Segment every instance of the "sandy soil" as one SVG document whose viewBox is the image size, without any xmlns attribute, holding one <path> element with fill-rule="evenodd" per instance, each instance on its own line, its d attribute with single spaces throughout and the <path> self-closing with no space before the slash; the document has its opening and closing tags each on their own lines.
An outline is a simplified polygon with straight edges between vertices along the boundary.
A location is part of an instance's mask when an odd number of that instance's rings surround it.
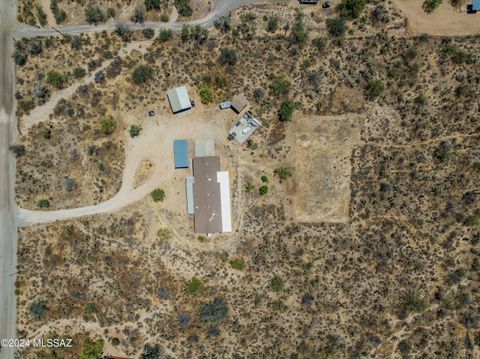
<svg viewBox="0 0 480 359">
<path fill-rule="evenodd" d="M 415 34 L 419 34 L 426 33 L 432 35 L 442 36 L 465 35 L 480 34 L 480 14 L 473 14 L 461 13 L 457 10 L 451 7 L 447 1 L 444 1 L 442 5 L 431 14 L 426 14 L 422 8 L 422 1 L 416 0 L 394 0 L 394 2 L 408 19 L 408 27 L 410 31 Z"/>
<path fill-rule="evenodd" d="M 293 199 L 293 215 L 299 222 L 348 222 L 348 215 L 350 196 L 351 155 L 353 146 L 360 142 L 360 127 L 361 121 L 358 115 L 352 114 L 338 116 L 305 116 L 298 119 L 295 125 L 295 131 L 290 131 L 289 141 L 295 152 L 295 178 L 297 190 L 297 194 Z"/>
</svg>

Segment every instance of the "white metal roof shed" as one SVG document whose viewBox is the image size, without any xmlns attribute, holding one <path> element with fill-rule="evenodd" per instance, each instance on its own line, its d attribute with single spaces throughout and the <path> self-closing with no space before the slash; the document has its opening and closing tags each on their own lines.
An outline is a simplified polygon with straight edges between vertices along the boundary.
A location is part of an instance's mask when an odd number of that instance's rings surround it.
<svg viewBox="0 0 480 359">
<path fill-rule="evenodd" d="M 186 87 L 182 86 L 167 91 L 167 95 L 173 114 L 177 113 L 191 109 L 191 104 Z"/>
<path fill-rule="evenodd" d="M 222 227 L 222 232 L 232 232 L 231 215 L 231 203 L 230 192 L 229 171 L 218 171 L 217 174 L 217 182 L 219 182 L 220 186 L 221 213 Z"/>
</svg>

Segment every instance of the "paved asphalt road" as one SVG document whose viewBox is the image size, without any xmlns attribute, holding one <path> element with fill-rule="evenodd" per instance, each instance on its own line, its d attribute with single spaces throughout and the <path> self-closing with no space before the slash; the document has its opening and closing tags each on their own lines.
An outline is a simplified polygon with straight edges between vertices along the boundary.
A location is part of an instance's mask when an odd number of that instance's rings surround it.
<svg viewBox="0 0 480 359">
<path fill-rule="evenodd" d="M 0 338 L 15 338 L 16 310 L 16 305 L 14 292 L 16 275 L 11 275 L 16 272 L 16 247 L 17 243 L 16 216 L 16 207 L 14 199 L 15 167 L 15 161 L 8 147 L 15 141 L 16 135 L 15 103 L 14 99 L 15 87 L 14 77 L 15 72 L 14 65 L 11 55 L 13 51 L 13 39 L 16 23 L 16 15 L 15 0 L 0 0 L 0 136 L 0 259 Z M 0 348 L 0 359 L 13 359 L 13 349 Z"/>
</svg>

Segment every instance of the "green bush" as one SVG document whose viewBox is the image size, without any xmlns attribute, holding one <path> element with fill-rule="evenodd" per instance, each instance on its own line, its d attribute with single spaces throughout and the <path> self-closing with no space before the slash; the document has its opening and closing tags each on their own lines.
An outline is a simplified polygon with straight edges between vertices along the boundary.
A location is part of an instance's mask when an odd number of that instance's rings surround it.
<svg viewBox="0 0 480 359">
<path fill-rule="evenodd" d="M 24 145 L 20 145 L 14 144 L 16 145 L 11 145 L 9 148 L 14 154 L 17 157 L 19 157 L 25 154 L 25 147 Z"/>
<path fill-rule="evenodd" d="M 346 23 L 345 19 L 341 17 L 337 17 L 332 19 L 330 18 L 326 20 L 326 23 L 328 31 L 331 36 L 339 38 L 339 37 L 343 37 L 347 30 Z"/>
<path fill-rule="evenodd" d="M 111 115 L 101 118 L 100 123 L 100 130 L 102 133 L 107 135 L 110 134 L 114 132 L 116 128 L 116 122 L 112 115 Z"/>
<path fill-rule="evenodd" d="M 266 26 L 266 30 L 269 32 L 273 33 L 277 31 L 279 26 L 279 18 L 276 16 L 271 16 L 268 20 Z"/>
<path fill-rule="evenodd" d="M 442 4 L 443 0 L 425 0 L 422 5 L 423 10 L 427 13 L 431 13 L 436 9 Z"/>
<path fill-rule="evenodd" d="M 280 179 L 285 180 L 293 176 L 293 173 L 291 168 L 285 167 L 279 167 L 281 168 L 277 168 L 274 170 L 274 174 L 278 176 Z"/>
<path fill-rule="evenodd" d="M 76 79 L 83 78 L 86 74 L 86 70 L 84 68 L 80 67 L 76 67 L 75 69 L 74 67 L 73 74 Z"/>
<path fill-rule="evenodd" d="M 35 108 L 35 101 L 31 98 L 26 98 L 18 101 L 18 105 L 17 103 L 19 109 L 27 114 L 34 108 Z"/>
<path fill-rule="evenodd" d="M 202 104 L 206 104 L 205 105 L 213 102 L 213 93 L 211 88 L 205 85 L 203 86 L 202 86 L 199 93 L 201 100 Z"/>
<path fill-rule="evenodd" d="M 261 181 L 265 183 L 268 183 L 268 177 L 266 175 L 262 175 L 261 177 Z"/>
<path fill-rule="evenodd" d="M 208 242 L 208 238 L 204 236 L 201 236 L 201 235 L 197 237 L 197 240 L 201 243 L 206 243 Z"/>
<path fill-rule="evenodd" d="M 158 40 L 160 43 L 164 43 L 172 39 L 173 37 L 173 31 L 169 29 L 161 29 L 159 33 Z"/>
<path fill-rule="evenodd" d="M 88 339 L 86 342 L 80 353 L 79 359 L 102 359 L 103 357 L 103 351 L 104 343 L 103 339 L 93 340 Z"/>
<path fill-rule="evenodd" d="M 166 227 L 162 228 L 160 228 L 157 232 L 157 237 L 160 239 L 165 240 L 171 238 L 172 234 L 170 229 Z"/>
<path fill-rule="evenodd" d="M 366 92 L 365 92 L 367 99 L 372 100 L 381 95 L 385 89 L 385 85 L 380 80 L 376 79 L 371 79 L 368 83 L 366 87 Z"/>
<path fill-rule="evenodd" d="M 275 77 L 269 87 L 274 95 L 280 97 L 278 96 L 283 96 L 287 95 L 293 85 L 291 83 L 286 76 L 282 75 L 279 76 Z"/>
<path fill-rule="evenodd" d="M 22 49 L 18 48 L 16 48 L 12 55 L 12 57 L 16 65 L 23 66 L 25 65 L 28 58 L 28 55 Z"/>
<path fill-rule="evenodd" d="M 305 29 L 303 17 L 304 17 L 303 13 L 299 12 L 297 12 L 293 26 L 292 31 L 290 38 L 290 42 L 298 45 L 302 48 L 306 43 L 308 39 L 308 34 Z"/>
<path fill-rule="evenodd" d="M 241 259 L 237 258 L 230 261 L 230 264 L 232 268 L 239 271 L 243 271 L 245 267 L 245 263 L 243 259 Z"/>
<path fill-rule="evenodd" d="M 289 100 L 287 100 L 282 103 L 280 108 L 278 114 L 280 121 L 291 121 L 295 109 L 295 105 L 293 101 Z"/>
<path fill-rule="evenodd" d="M 137 125 L 131 125 L 129 129 L 129 133 L 132 138 L 133 138 L 139 135 L 142 129 L 142 127 Z"/>
<path fill-rule="evenodd" d="M 47 73 L 47 83 L 48 83 L 57 88 L 60 89 L 64 86 L 66 82 L 66 77 L 58 71 L 52 70 Z"/>
<path fill-rule="evenodd" d="M 175 6 L 177 9 L 180 15 L 187 17 L 191 16 L 193 13 L 193 11 L 190 5 L 190 0 L 175 0 Z"/>
<path fill-rule="evenodd" d="M 153 68 L 147 65 L 139 65 L 133 70 L 132 75 L 132 80 L 135 84 L 140 85 L 145 83 L 151 79 L 152 77 L 153 79 L 154 72 Z"/>
<path fill-rule="evenodd" d="M 154 10 L 160 10 L 162 5 L 162 0 L 145 0 L 145 6 L 147 10 L 147 11 Z"/>
<path fill-rule="evenodd" d="M 264 185 L 260 187 L 259 190 L 260 195 L 265 195 L 267 194 L 269 190 L 268 186 Z"/>
<path fill-rule="evenodd" d="M 38 299 L 30 305 L 29 310 L 30 313 L 35 320 L 42 320 L 48 310 L 48 301 L 44 299 Z"/>
<path fill-rule="evenodd" d="M 165 192 L 163 189 L 157 188 L 151 192 L 151 195 L 154 202 L 163 202 L 165 198 Z"/>
<path fill-rule="evenodd" d="M 134 11 L 130 19 L 131 19 L 132 22 L 139 23 L 143 23 L 145 19 L 145 11 L 143 7 L 141 6 L 137 6 L 134 10 Z"/>
<path fill-rule="evenodd" d="M 143 35 L 146 39 L 150 39 L 154 37 L 155 33 L 153 29 L 151 28 L 145 28 L 143 31 Z"/>
<path fill-rule="evenodd" d="M 66 12 L 62 9 L 61 10 L 58 6 L 57 0 L 51 0 L 50 4 L 50 8 L 57 24 L 60 24 L 64 22 L 67 16 Z"/>
<path fill-rule="evenodd" d="M 190 295 L 195 295 L 200 291 L 202 290 L 203 286 L 202 282 L 198 279 L 198 278 L 194 277 L 187 283 L 186 288 L 187 293 L 192 294 Z"/>
<path fill-rule="evenodd" d="M 41 26 L 43 26 L 47 25 L 47 15 L 44 11 L 42 7 L 39 5 L 37 5 L 36 8 L 36 12 L 37 18 Z"/>
<path fill-rule="evenodd" d="M 237 56 L 235 50 L 230 48 L 222 48 L 219 60 L 220 64 L 224 65 L 227 64 L 232 66 L 235 65 L 235 64 L 237 60 Z"/>
<path fill-rule="evenodd" d="M 48 208 L 50 207 L 50 203 L 48 199 L 41 199 L 36 202 L 36 206 L 39 208 Z"/>
<path fill-rule="evenodd" d="M 107 17 L 108 18 L 114 18 L 116 15 L 116 10 L 114 8 L 110 7 L 108 8 L 107 9 L 107 13 L 106 11 Z"/>
<path fill-rule="evenodd" d="M 280 277 L 276 276 L 272 278 L 269 285 L 269 289 L 275 292 L 280 292 L 282 291 L 284 287 L 284 283 L 282 279 Z"/>
<path fill-rule="evenodd" d="M 318 49 L 318 50 L 322 51 L 326 48 L 327 42 L 327 38 L 322 36 L 321 36 L 312 40 L 312 45 Z"/>
<path fill-rule="evenodd" d="M 368 1 L 369 0 L 342 0 L 338 7 L 341 16 L 345 17 L 351 20 L 358 18 L 365 7 Z"/>
<path fill-rule="evenodd" d="M 97 6 L 88 6 L 85 10 L 85 18 L 88 23 L 97 25 L 97 24 L 105 21 L 106 17 L 101 8 Z"/>
</svg>

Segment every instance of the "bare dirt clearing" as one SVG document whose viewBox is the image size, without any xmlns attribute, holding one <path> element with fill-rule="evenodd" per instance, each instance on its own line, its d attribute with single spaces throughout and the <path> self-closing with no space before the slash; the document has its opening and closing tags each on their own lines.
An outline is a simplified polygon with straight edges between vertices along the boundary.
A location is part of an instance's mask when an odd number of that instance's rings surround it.
<svg viewBox="0 0 480 359">
<path fill-rule="evenodd" d="M 480 14 L 468 14 L 464 12 L 460 13 L 458 10 L 451 7 L 449 3 L 445 1 L 432 14 L 427 14 L 422 8 L 422 1 L 416 0 L 394 0 L 395 3 L 408 20 L 408 27 L 411 32 L 415 34 L 419 34 L 426 33 L 430 35 L 441 36 L 468 35 L 474 35 L 480 33 Z"/>
<path fill-rule="evenodd" d="M 359 115 L 353 114 L 339 116 L 309 116 L 299 117 L 295 125 L 295 130 L 288 131 L 287 141 L 290 142 L 295 154 L 295 173 L 297 192 L 294 197 L 293 206 L 294 217 L 301 222 L 347 222 L 350 198 L 350 182 L 351 166 L 350 159 L 353 146 L 360 142 L 360 120 Z"/>
</svg>

